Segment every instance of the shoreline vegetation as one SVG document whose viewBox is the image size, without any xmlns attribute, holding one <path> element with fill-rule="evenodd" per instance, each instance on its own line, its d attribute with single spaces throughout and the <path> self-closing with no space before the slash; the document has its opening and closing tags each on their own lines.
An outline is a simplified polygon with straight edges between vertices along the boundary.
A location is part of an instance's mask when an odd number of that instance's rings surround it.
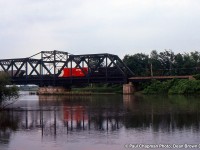
<svg viewBox="0 0 200 150">
<path fill-rule="evenodd" d="M 135 76 L 174 76 L 193 75 L 193 77 L 197 80 L 175 79 L 169 80 L 161 82 L 157 80 L 153 80 L 149 82 L 145 83 L 140 83 L 138 88 L 140 92 L 137 93 L 148 94 L 184 94 L 200 94 L 200 52 L 196 51 L 195 51 L 188 53 L 181 53 L 175 54 L 172 50 L 168 49 L 170 50 L 165 50 L 161 52 L 155 51 L 157 50 L 152 50 L 150 54 L 138 53 L 137 53 L 133 55 L 125 55 L 123 59 L 123 62 L 134 72 Z"/>
<path fill-rule="evenodd" d="M 7 74 L 3 73 L 0 73 L 0 110 L 3 110 L 4 109 L 9 105 L 15 102 L 19 96 L 19 91 L 18 87 L 14 86 L 7 86 L 10 85 L 10 78 Z"/>
<path fill-rule="evenodd" d="M 192 76 L 195 78 L 193 79 L 173 79 L 164 81 L 152 80 L 148 82 L 139 84 L 139 90 L 131 94 L 135 94 L 154 95 L 185 95 L 200 94 L 200 74 L 199 74 Z M 72 95 L 76 96 L 85 95 L 98 95 L 98 94 L 102 95 L 119 94 L 123 94 L 123 89 L 122 85 L 118 85 L 98 84 L 94 84 L 96 85 L 79 88 L 72 88 L 71 91 L 60 92 L 46 93 L 40 94 L 36 93 L 39 95 Z"/>
<path fill-rule="evenodd" d="M 180 79 L 173 79 L 171 80 L 163 81 L 163 82 L 156 80 L 152 80 L 149 84 L 144 86 L 144 90 L 142 90 L 142 94 L 152 94 L 167 95 L 165 94 L 171 95 L 175 94 L 182 95 L 199 94 L 200 94 L 200 80 L 196 80 Z"/>
<path fill-rule="evenodd" d="M 200 74 L 199 74 L 192 76 L 195 78 L 193 79 L 173 79 L 164 81 L 154 80 L 149 81 L 145 83 L 141 83 L 137 86 L 139 90 L 131 94 L 135 94 L 154 95 L 195 95 L 200 94 Z M 91 85 L 86 87 L 76 88 L 75 87 L 70 90 L 72 91 L 56 92 L 49 92 L 40 94 L 36 93 L 34 94 L 43 95 L 71 95 L 75 96 L 86 95 L 104 95 L 119 94 L 123 94 L 123 86 L 121 85 L 111 84 L 113 85 L 107 84 L 92 84 L 92 87 Z"/>
</svg>

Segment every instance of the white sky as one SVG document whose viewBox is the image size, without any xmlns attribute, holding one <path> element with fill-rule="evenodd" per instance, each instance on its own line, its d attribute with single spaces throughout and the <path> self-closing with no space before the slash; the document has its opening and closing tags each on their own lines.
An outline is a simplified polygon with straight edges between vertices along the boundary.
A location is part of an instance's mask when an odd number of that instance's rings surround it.
<svg viewBox="0 0 200 150">
<path fill-rule="evenodd" d="M 133 54 L 141 52 L 147 54 L 154 50 L 162 51 L 165 49 L 171 49 L 176 53 L 180 52 L 182 53 L 196 50 L 200 51 L 200 0 L 0 0 L 0 59 L 7 58 L 27 57 L 44 50 L 57 50 L 66 51 L 73 54 L 104 53 L 110 53 L 119 55 L 122 59 L 125 54 Z"/>
</svg>

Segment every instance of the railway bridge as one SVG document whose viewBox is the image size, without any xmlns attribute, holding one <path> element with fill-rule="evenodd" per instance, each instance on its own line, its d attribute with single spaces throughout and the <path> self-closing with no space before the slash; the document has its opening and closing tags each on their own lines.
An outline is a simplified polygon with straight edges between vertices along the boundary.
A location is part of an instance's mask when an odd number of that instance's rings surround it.
<svg viewBox="0 0 200 150">
<path fill-rule="evenodd" d="M 48 86 L 56 86 L 69 87 L 72 85 L 78 85 L 90 83 L 111 83 L 124 84 L 128 82 L 128 78 L 133 76 L 133 72 L 127 67 L 117 55 L 109 54 L 108 53 L 98 54 L 72 55 L 67 52 L 53 50 L 55 51 L 42 51 L 36 54 L 29 57 L 24 58 L 6 59 L 0 59 L 0 73 L 6 72 L 11 78 L 12 84 L 21 85 L 29 84 L 33 84 L 37 85 L 41 87 Z"/>
</svg>

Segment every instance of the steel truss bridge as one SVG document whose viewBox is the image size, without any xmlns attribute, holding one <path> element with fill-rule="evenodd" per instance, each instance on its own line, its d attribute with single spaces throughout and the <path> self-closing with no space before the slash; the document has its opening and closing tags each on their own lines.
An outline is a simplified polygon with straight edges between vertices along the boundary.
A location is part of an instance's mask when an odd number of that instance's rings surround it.
<svg viewBox="0 0 200 150">
<path fill-rule="evenodd" d="M 133 76 L 132 72 L 122 61 L 117 55 L 110 54 L 106 53 L 102 54 L 73 55 L 65 52 L 55 50 L 53 51 L 42 51 L 32 56 L 26 58 L 6 59 L 0 59 L 0 72 L 9 74 L 11 78 L 12 84 L 22 85 L 25 84 L 35 84 L 41 86 L 65 86 L 74 85 L 79 84 L 77 85 L 88 83 L 117 83 L 119 84 L 126 83 L 129 77 Z M 72 68 L 76 68 L 81 69 L 85 76 L 79 77 L 71 75 L 67 77 L 61 77 L 62 71 L 64 68 L 68 68 L 72 70 Z M 88 68 L 88 73 L 82 68 Z"/>
</svg>

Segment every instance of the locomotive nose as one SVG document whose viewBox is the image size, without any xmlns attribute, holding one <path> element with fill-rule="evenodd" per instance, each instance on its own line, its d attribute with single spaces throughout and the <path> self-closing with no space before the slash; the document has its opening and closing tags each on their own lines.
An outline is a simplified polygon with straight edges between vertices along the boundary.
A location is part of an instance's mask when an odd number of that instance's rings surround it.
<svg viewBox="0 0 200 150">
<path fill-rule="evenodd" d="M 62 70 L 59 76 L 59 77 L 63 77 L 64 74 L 64 70 Z"/>
</svg>

